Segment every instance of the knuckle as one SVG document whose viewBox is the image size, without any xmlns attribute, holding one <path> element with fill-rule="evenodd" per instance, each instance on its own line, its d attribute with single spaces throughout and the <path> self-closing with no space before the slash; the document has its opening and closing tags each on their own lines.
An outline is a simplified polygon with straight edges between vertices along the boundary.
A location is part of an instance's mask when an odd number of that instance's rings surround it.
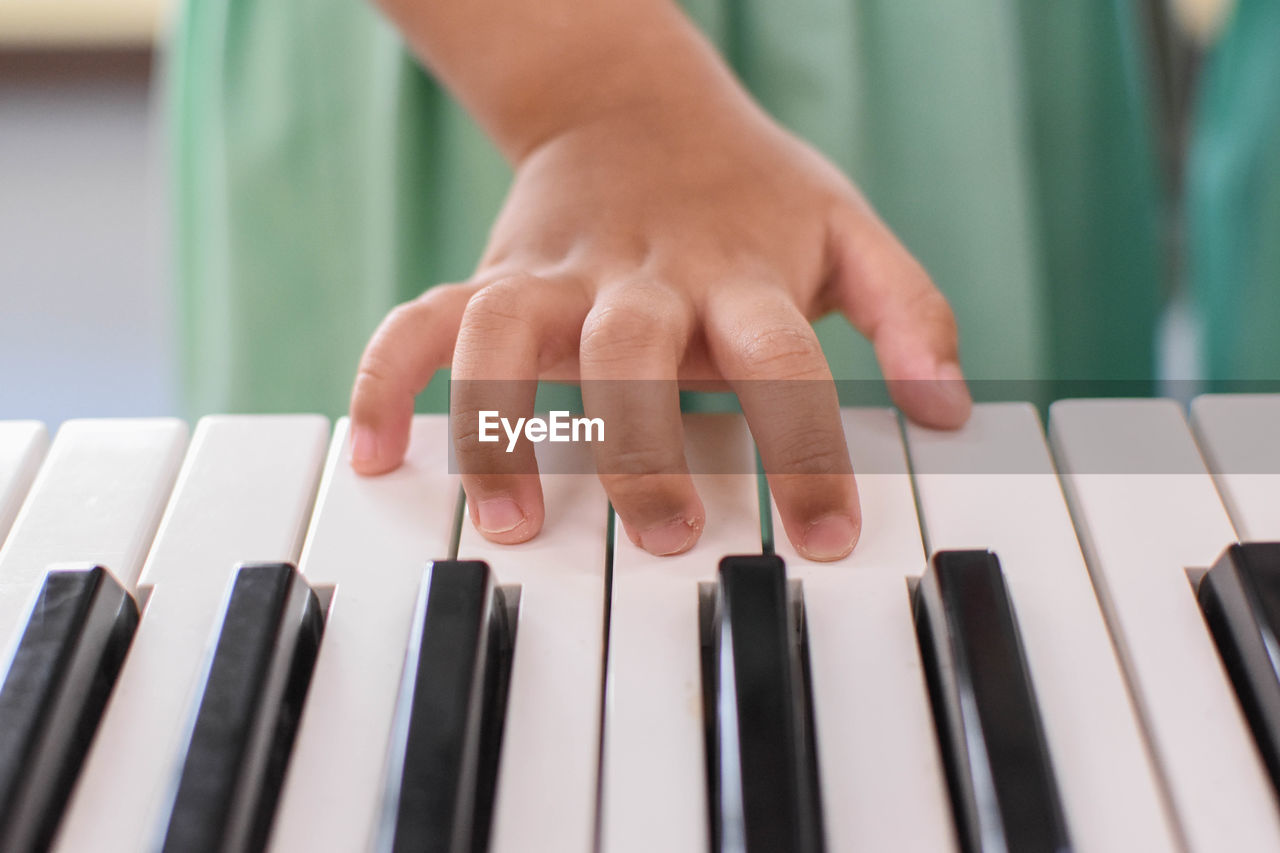
<svg viewBox="0 0 1280 853">
<path fill-rule="evenodd" d="M 520 469 L 524 462 L 524 453 L 522 449 L 518 452 L 509 453 L 505 452 L 505 440 L 496 444 L 481 442 L 479 430 L 473 426 L 475 419 L 468 419 L 461 425 L 455 418 L 451 437 L 454 454 L 459 472 L 470 476 L 499 477 L 509 475 Z"/>
<path fill-rule="evenodd" d="M 611 501 L 621 514 L 636 517 L 669 517 L 682 511 L 686 507 L 684 480 L 680 475 L 649 473 L 610 474 L 600 473 L 600 479 Z"/>
<path fill-rule="evenodd" d="M 822 432 L 806 428 L 792 430 L 780 438 L 777 451 L 772 460 L 776 473 L 785 474 L 823 475 L 849 473 L 849 465 L 847 451 L 842 443 L 837 444 L 831 437 Z"/>
<path fill-rule="evenodd" d="M 940 291 L 931 286 L 921 292 L 911 301 L 911 309 L 918 315 L 926 319 L 937 321 L 953 322 L 953 314 L 950 304 Z"/>
<path fill-rule="evenodd" d="M 364 355 L 366 359 L 379 350 L 396 346 L 396 342 L 404 340 L 411 336 L 414 329 L 421 324 L 424 314 L 422 307 L 415 300 L 396 305 L 386 314 L 372 335 Z"/>
<path fill-rule="evenodd" d="M 496 332 L 514 325 L 527 325 L 530 321 L 529 311 L 537 297 L 535 276 L 510 276 L 485 285 L 475 292 L 468 300 L 464 314 L 463 325 L 479 332 Z"/>
<path fill-rule="evenodd" d="M 402 383 L 397 380 L 397 372 L 392 364 L 386 360 L 378 348 L 371 348 L 362 358 L 357 370 L 355 385 L 357 396 L 363 392 L 385 389 L 395 390 L 401 387 Z"/>
<path fill-rule="evenodd" d="M 652 475 L 669 474 L 684 471 L 682 449 L 678 446 L 668 446 L 651 441 L 643 443 L 629 442 L 627 447 L 609 447 L 598 463 L 602 478 L 613 478 L 630 479 Z"/>
<path fill-rule="evenodd" d="M 949 302 L 938 290 L 931 287 L 912 300 L 909 308 L 910 314 L 917 322 L 922 323 L 937 334 L 943 342 L 954 342 L 958 335 L 957 321 Z"/>
<path fill-rule="evenodd" d="M 644 287 L 631 289 L 625 294 L 597 304 L 588 315 L 583 324 L 580 340 L 580 351 L 583 358 L 589 360 L 610 360 L 665 346 L 680 346 L 684 331 L 677 298 L 664 288 Z"/>
<path fill-rule="evenodd" d="M 396 305 L 387 314 L 382 324 L 382 329 L 389 330 L 414 323 L 421 312 L 423 305 L 423 296 L 417 299 Z"/>
<path fill-rule="evenodd" d="M 437 311 L 442 309 L 470 289 L 466 284 L 446 283 L 433 286 L 414 298 L 398 304 L 389 311 L 382 325 L 385 329 L 406 324 L 412 325 L 421 322 Z"/>
<path fill-rule="evenodd" d="M 491 455 L 491 448 L 486 444 L 479 441 L 480 435 L 478 428 L 474 426 L 474 419 L 455 419 L 452 434 L 452 439 L 455 451 L 459 460 L 481 458 Z"/>
<path fill-rule="evenodd" d="M 389 344 L 392 340 L 401 339 L 415 329 L 423 326 L 435 315 L 446 307 L 449 301 L 458 293 L 459 285 L 441 285 L 431 289 L 411 300 L 395 305 L 385 316 L 371 338 L 370 349 Z"/>
<path fill-rule="evenodd" d="M 350 414 L 354 421 L 370 424 L 376 424 L 405 410 L 411 413 L 413 397 L 412 391 L 378 360 L 365 357 L 357 371 L 350 398 Z"/>
<path fill-rule="evenodd" d="M 466 284 L 452 283 L 435 285 L 425 291 L 414 299 L 399 306 L 407 309 L 418 315 L 429 313 L 446 307 L 474 291 L 474 287 Z"/>
<path fill-rule="evenodd" d="M 735 349 L 742 368 L 749 374 L 779 375 L 791 378 L 824 378 L 828 373 L 824 357 L 816 337 L 808 326 L 795 323 L 767 323 L 740 331 L 735 337 Z"/>
</svg>

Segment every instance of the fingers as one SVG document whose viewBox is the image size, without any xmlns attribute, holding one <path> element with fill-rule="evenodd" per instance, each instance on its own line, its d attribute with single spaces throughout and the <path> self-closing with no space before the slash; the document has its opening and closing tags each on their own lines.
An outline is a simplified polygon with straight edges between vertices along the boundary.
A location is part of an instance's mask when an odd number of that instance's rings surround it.
<svg viewBox="0 0 1280 853">
<path fill-rule="evenodd" d="M 768 475 L 769 485 L 788 536 L 803 556 L 816 560 L 836 560 L 851 552 L 862 528 L 857 493 L 839 414 L 838 396 L 827 364 L 812 328 L 782 289 L 759 291 L 755 297 L 738 289 L 714 295 L 708 308 L 707 335 L 713 357 L 739 398 Z"/>
<path fill-rule="evenodd" d="M 694 312 L 685 298 L 664 285 L 631 283 L 602 290 L 581 329 L 580 364 L 584 405 L 589 416 L 602 418 L 607 427 L 607 441 L 593 445 L 598 473 L 627 535 L 639 546 L 658 556 L 688 551 L 697 540 L 705 523 L 704 511 L 693 485 L 684 456 L 677 376 L 678 366 L 693 328 Z"/>
<path fill-rule="evenodd" d="M 377 329 L 361 358 L 351 398 L 351 464 L 358 473 L 368 475 L 383 473 L 399 466 L 406 452 L 415 396 L 429 383 L 435 371 L 448 365 L 464 307 L 476 287 L 469 285 L 442 285 L 392 310 Z"/>
<path fill-rule="evenodd" d="M 896 404 L 911 419 L 928 427 L 957 428 L 967 420 L 973 404 L 959 364 L 956 321 L 949 304 L 917 261 L 871 212 L 852 210 L 839 215 L 833 225 L 836 264 L 832 283 L 838 304 L 851 323 L 872 341 L 881 369 Z"/>
<path fill-rule="evenodd" d="M 523 542 L 537 533 L 543 522 L 543 503 L 532 443 L 507 434 L 498 424 L 503 417 L 510 425 L 533 415 L 539 369 L 544 360 L 557 361 L 574 348 L 590 303 L 576 282 L 522 275 L 501 279 L 478 290 L 468 303 L 459 329 L 452 366 L 451 421 L 456 459 L 466 493 L 469 516 L 478 531 L 490 540 L 504 544 Z M 483 412 L 490 426 L 486 431 L 481 419 Z"/>
</svg>

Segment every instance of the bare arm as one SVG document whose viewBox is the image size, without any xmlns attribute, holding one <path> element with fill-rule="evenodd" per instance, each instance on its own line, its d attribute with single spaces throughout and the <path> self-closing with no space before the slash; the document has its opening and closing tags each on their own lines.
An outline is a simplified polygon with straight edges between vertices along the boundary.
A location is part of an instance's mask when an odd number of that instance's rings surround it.
<svg viewBox="0 0 1280 853">
<path fill-rule="evenodd" d="M 463 104 L 514 164 L 540 143 L 565 130 L 620 111 L 661 102 L 672 107 L 708 98 L 733 99 L 744 108 L 752 103 L 714 51 L 676 5 L 665 0 L 427 0 L 379 0 L 381 4 L 420 58 Z"/>
</svg>

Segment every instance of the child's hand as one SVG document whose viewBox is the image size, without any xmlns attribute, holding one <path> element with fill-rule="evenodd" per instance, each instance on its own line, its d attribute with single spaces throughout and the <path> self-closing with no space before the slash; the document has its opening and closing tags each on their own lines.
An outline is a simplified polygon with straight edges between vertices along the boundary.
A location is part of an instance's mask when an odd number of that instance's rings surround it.
<svg viewBox="0 0 1280 853">
<path fill-rule="evenodd" d="M 629 537 L 653 554 L 676 554 L 695 544 L 705 520 L 684 459 L 675 380 L 724 379 L 737 392 L 760 451 L 787 534 L 804 556 L 827 561 L 849 554 L 859 534 L 860 514 L 832 380 L 810 321 L 836 309 L 872 341 L 896 402 L 909 417 L 926 425 L 955 428 L 967 419 L 971 403 L 958 366 L 955 322 L 950 308 L 924 271 L 834 167 L 764 116 L 695 34 L 665 4 L 576 4 L 560 18 L 519 3 L 503 5 L 526 29 L 512 32 L 458 19 L 457 4 L 392 6 L 401 23 L 517 164 L 516 179 L 478 270 L 469 282 L 439 286 L 390 312 L 366 348 L 354 387 L 352 465 L 363 474 L 395 469 L 404 457 L 415 396 L 439 368 L 452 364 L 454 441 L 473 522 L 492 541 L 515 544 L 536 535 L 544 518 L 533 448 L 477 443 L 477 411 L 490 408 L 512 419 L 533 414 L 533 381 L 538 378 L 581 378 L 587 415 L 604 418 L 609 440 L 595 448 L 602 481 Z M 558 51 L 527 35 L 545 19 L 557 22 Z M 469 63 L 459 41 L 486 55 L 510 57 L 507 65 Z M 523 69 L 535 69 L 544 86 L 531 86 Z"/>
<path fill-rule="evenodd" d="M 470 282 L 434 288 L 389 314 L 365 352 L 353 395 L 354 465 L 363 474 L 396 468 L 404 455 L 415 393 L 452 358 L 458 460 L 476 526 L 496 542 L 521 542 L 537 533 L 544 516 L 532 450 L 507 454 L 504 446 L 474 441 L 478 410 L 497 409 L 510 418 L 532 414 L 531 383 L 512 383 L 506 391 L 471 379 L 533 380 L 541 376 L 582 377 L 587 414 L 602 417 L 610 433 L 598 463 L 606 489 L 630 537 L 655 554 L 679 553 L 697 541 L 704 513 L 684 463 L 676 388 L 656 399 L 647 383 L 642 405 L 627 405 L 628 383 L 593 380 L 725 378 L 738 393 L 768 471 L 781 472 L 769 480 L 789 537 L 806 557 L 831 560 L 849 553 L 859 533 L 859 512 L 830 372 L 809 321 L 837 309 L 873 341 L 887 380 L 922 380 L 895 384 L 898 405 L 920 423 L 953 428 L 966 420 L 970 405 L 957 364 L 955 323 L 947 304 L 921 268 L 833 167 L 752 109 L 696 109 L 693 105 L 668 111 L 622 113 L 551 138 L 525 158 L 478 271 Z"/>
</svg>

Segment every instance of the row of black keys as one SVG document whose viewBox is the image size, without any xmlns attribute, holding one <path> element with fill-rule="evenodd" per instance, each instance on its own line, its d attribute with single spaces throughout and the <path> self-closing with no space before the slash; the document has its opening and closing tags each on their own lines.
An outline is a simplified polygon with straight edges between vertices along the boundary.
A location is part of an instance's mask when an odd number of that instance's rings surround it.
<svg viewBox="0 0 1280 853">
<path fill-rule="evenodd" d="M 801 590 L 787 583 L 782 559 L 764 555 L 724 558 L 717 583 L 702 588 L 703 675 L 712 848 L 719 851 L 819 851 L 824 847 Z M 997 557 L 985 551 L 939 552 L 913 593 L 917 630 L 959 836 L 965 850 L 1065 851 L 1071 846 L 1014 613 Z M 482 562 L 437 561 L 424 576 L 397 709 L 379 849 L 394 851 L 482 851 L 486 849 L 515 631 L 518 590 L 497 587 Z M 317 597 L 291 565 L 257 564 L 240 567 L 230 593 L 164 831 L 164 851 L 260 850 L 264 847 L 324 627 Z M 0 690 L 0 850 L 47 849 L 139 621 L 135 602 L 104 569 L 49 572 Z M 1280 543 L 1232 545 L 1199 585 L 1199 599 L 1273 780 L 1280 787 L 1280 664 L 1274 656 L 1280 631 Z"/>
</svg>

